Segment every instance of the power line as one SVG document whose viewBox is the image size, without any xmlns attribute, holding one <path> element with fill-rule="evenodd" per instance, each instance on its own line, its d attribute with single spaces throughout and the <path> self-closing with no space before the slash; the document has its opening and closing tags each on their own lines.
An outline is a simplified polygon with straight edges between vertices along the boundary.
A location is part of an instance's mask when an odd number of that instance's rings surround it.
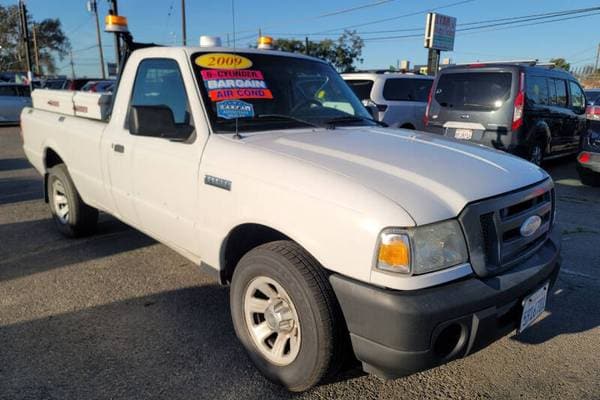
<svg viewBox="0 0 600 400">
<path fill-rule="evenodd" d="M 456 30 L 457 36 L 461 36 L 486 32 L 536 25 L 557 22 L 586 17 L 598 14 L 599 13 L 590 13 L 588 10 L 586 15 L 579 15 L 563 18 L 558 18 L 556 16 L 546 17 L 540 17 L 507 22 L 503 23 L 491 24 L 474 27 L 463 28 Z M 412 38 L 421 37 L 424 35 L 420 34 L 400 35 L 364 38 L 363 41 L 373 41 Z M 533 21 L 537 21 L 534 23 L 530 23 L 522 24 L 526 21 L 530 22 Z M 539 21 L 541 19 L 550 19 L 548 18 L 556 18 L 555 19 Z M 563 15 L 572 15 L 573 11 L 569 13 Z M 475 32 L 461 33 L 466 31 L 473 31 Z M 594 9 L 600 10 L 600 6 Z M 495 29 L 486 29 L 489 28 L 493 28 L 498 27 Z M 520 23 L 522 25 L 514 25 Z M 515 26 L 507 26 L 509 25 L 513 25 Z"/>
<path fill-rule="evenodd" d="M 323 14 L 313 17 L 316 19 L 328 17 L 338 15 L 355 11 L 367 8 L 369 8 L 396 1 L 398 0 L 380 0 L 375 2 L 353 7 Z"/>
<path fill-rule="evenodd" d="M 532 20 L 542 19 L 593 11 L 600 10 L 600 7 L 593 7 L 589 8 L 584 8 L 558 11 L 546 13 L 517 16 L 477 21 L 473 21 L 457 24 L 457 27 L 480 25 L 492 23 L 499 23 L 507 21 L 506 24 L 515 24 L 520 22 L 524 22 Z M 424 27 L 415 27 L 413 28 L 408 28 L 388 30 L 362 31 L 357 31 L 356 34 L 363 35 L 402 32 L 422 32 Z M 289 36 L 317 36 L 328 35 L 323 33 L 273 33 L 274 35 Z M 482 25 L 477 27 L 467 28 L 472 29 L 484 28 Z M 492 24 L 485 27 L 497 26 L 498 25 Z M 337 32 L 337 34 L 342 34 L 342 32 Z M 466 28 L 462 30 L 467 30 Z"/>
<path fill-rule="evenodd" d="M 287 25 L 292 22 L 308 21 L 309 20 L 320 19 L 338 15 L 348 13 L 367 8 L 370 8 L 387 4 L 399 0 L 378 0 L 380 1 L 366 3 L 361 5 L 343 9 L 336 10 L 310 17 L 296 18 L 281 21 L 276 24 L 264 27 L 262 28 L 267 28 L 285 25 Z M 253 32 L 257 29 L 252 29 L 240 30 L 236 32 L 237 34 L 242 33 Z M 465 2 L 475 0 L 462 0 Z M 253 33 L 252 37 L 256 36 Z"/>
<path fill-rule="evenodd" d="M 483 29 L 479 31 L 472 32 L 468 32 L 460 35 L 465 36 L 475 34 L 504 30 L 517 28 L 526 27 L 545 24 L 570 20 L 584 18 L 596 15 L 600 15 L 600 11 L 595 13 L 592 13 L 584 15 L 580 15 L 564 18 L 560 18 L 552 20 L 540 21 L 541 22 L 530 23 L 519 25 L 509 26 L 497 28 L 487 29 Z"/>
<path fill-rule="evenodd" d="M 319 34 L 328 33 L 338 31 L 343 31 L 349 29 L 365 26 L 391 21 L 412 16 L 424 14 L 433 11 L 456 6 L 461 5 L 475 1 L 476 0 L 462 0 L 457 2 L 447 4 L 436 7 L 431 8 L 400 15 L 396 16 L 353 25 L 349 25 L 344 27 L 338 28 L 317 32 Z"/>
</svg>

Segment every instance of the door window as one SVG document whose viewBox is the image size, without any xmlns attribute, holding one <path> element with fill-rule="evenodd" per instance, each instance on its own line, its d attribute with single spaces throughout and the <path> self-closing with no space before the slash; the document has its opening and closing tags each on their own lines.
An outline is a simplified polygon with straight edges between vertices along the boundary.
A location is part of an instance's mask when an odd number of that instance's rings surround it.
<svg viewBox="0 0 600 400">
<path fill-rule="evenodd" d="M 347 80 L 346 82 L 360 100 L 369 100 L 371 92 L 374 82 L 373 80 L 357 80 L 353 79 L 351 80 Z"/>
<path fill-rule="evenodd" d="M 549 84 L 553 85 L 555 89 L 556 95 L 554 105 L 561 107 L 567 107 L 567 96 L 566 81 L 562 79 L 550 79 Z"/>
<path fill-rule="evenodd" d="M 385 81 L 383 92 L 383 97 L 389 101 L 410 101 L 427 102 L 429 92 L 433 81 L 428 79 L 408 78 L 390 78 Z"/>
<path fill-rule="evenodd" d="M 580 113 L 584 112 L 585 106 L 585 97 L 582 90 L 577 83 L 573 82 L 574 81 L 569 81 L 570 92 L 571 98 L 571 107 L 575 112 Z"/>
<path fill-rule="evenodd" d="M 527 76 L 526 81 L 526 93 L 528 102 L 532 105 L 546 105 L 549 103 L 548 94 L 548 87 L 547 83 L 546 78 L 538 76 Z"/>
<path fill-rule="evenodd" d="M 5 86 L 0 86 L 0 95 L 1 97 L 12 96 L 17 96 L 17 94 L 16 87 L 11 85 L 7 85 Z"/>
<path fill-rule="evenodd" d="M 133 90 L 131 102 L 131 106 L 166 106 L 172 111 L 174 119 L 176 125 L 192 125 L 189 105 L 182 76 L 178 65 L 175 60 L 167 59 L 148 59 L 141 62 L 138 68 Z"/>
</svg>

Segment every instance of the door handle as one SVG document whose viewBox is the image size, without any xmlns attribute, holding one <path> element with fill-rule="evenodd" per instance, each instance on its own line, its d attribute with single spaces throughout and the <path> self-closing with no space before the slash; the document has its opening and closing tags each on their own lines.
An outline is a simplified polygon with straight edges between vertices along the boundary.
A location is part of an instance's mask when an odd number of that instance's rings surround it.
<svg viewBox="0 0 600 400">
<path fill-rule="evenodd" d="M 114 151 L 120 153 L 124 153 L 125 148 L 124 147 L 123 145 L 119 144 L 112 144 L 112 147 Z"/>
</svg>

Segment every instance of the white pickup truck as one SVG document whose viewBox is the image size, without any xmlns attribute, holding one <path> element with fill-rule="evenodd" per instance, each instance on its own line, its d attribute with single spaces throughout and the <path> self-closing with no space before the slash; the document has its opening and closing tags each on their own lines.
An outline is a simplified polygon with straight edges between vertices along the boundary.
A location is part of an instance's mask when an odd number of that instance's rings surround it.
<svg viewBox="0 0 600 400">
<path fill-rule="evenodd" d="M 21 113 L 25 155 L 44 178 L 47 201 L 58 228 L 69 237 L 92 233 L 100 210 L 110 214 L 163 243 L 212 273 L 222 284 L 230 284 L 231 313 L 235 330 L 251 359 L 266 376 L 294 391 L 306 390 L 337 369 L 346 356 L 356 356 L 366 371 L 388 379 L 424 370 L 477 351 L 511 331 L 527 329 L 544 310 L 547 295 L 559 272 L 560 250 L 552 179 L 540 168 L 518 158 L 487 148 L 420 132 L 379 127 L 332 66 L 315 58 L 267 50 L 192 47 L 136 49 L 126 63 L 113 100 L 99 105 L 100 111 L 78 105 L 73 92 L 35 91 L 34 106 Z"/>
</svg>

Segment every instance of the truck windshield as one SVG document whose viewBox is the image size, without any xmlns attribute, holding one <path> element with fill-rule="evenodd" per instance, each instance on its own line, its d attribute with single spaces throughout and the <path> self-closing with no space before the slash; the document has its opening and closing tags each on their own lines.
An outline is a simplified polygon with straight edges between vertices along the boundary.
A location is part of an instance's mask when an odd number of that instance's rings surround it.
<svg viewBox="0 0 600 400">
<path fill-rule="evenodd" d="M 244 132 L 308 127 L 312 126 L 325 127 L 332 124 L 355 126 L 360 125 L 373 126 L 370 115 L 349 87 L 331 66 L 320 61 L 291 56 L 242 52 L 232 53 L 218 53 L 200 52 L 192 55 L 192 63 L 214 132 L 221 133 Z"/>
</svg>

